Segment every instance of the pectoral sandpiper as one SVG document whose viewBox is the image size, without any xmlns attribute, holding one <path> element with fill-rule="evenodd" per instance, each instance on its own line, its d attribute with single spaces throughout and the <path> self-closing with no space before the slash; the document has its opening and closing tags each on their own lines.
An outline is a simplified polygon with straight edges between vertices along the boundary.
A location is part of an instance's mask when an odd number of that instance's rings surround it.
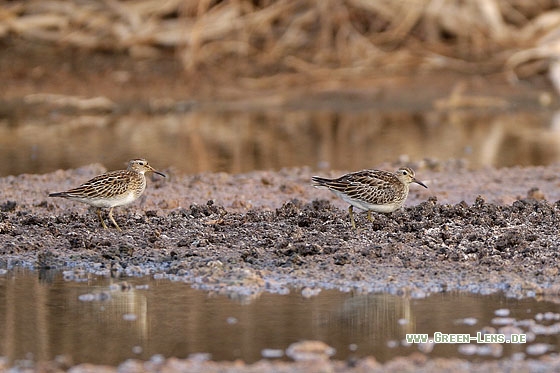
<svg viewBox="0 0 560 373">
<path fill-rule="evenodd" d="M 381 170 L 364 170 L 346 174 L 336 179 L 329 179 L 315 176 L 311 178 L 315 187 L 323 187 L 328 189 L 349 204 L 349 213 L 352 226 L 356 229 L 353 213 L 353 206 L 368 212 L 367 218 L 372 222 L 371 211 L 382 213 L 390 213 L 402 207 L 409 193 L 409 185 L 414 182 L 426 188 L 425 184 L 415 178 L 415 174 L 413 170 L 407 167 L 402 167 L 393 173 Z"/>
<path fill-rule="evenodd" d="M 122 231 L 114 219 L 112 213 L 114 207 L 126 205 L 131 203 L 141 196 L 146 187 L 146 183 L 145 172 L 153 172 L 165 177 L 163 173 L 157 171 L 149 165 L 145 159 L 133 159 L 128 162 L 128 166 L 126 170 L 113 171 L 97 176 L 77 187 L 64 192 L 52 193 L 48 197 L 60 197 L 79 202 L 91 205 L 97 208 L 97 214 L 103 227 L 108 228 L 101 215 L 101 208 L 109 208 L 109 218 L 115 227 L 120 231 Z"/>
</svg>

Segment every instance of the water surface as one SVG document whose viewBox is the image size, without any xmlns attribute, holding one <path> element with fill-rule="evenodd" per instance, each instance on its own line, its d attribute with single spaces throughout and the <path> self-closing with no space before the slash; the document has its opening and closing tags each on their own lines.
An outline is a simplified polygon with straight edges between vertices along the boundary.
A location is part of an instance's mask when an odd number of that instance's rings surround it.
<svg viewBox="0 0 560 373">
<path fill-rule="evenodd" d="M 375 167 L 384 162 L 431 159 L 466 159 L 472 168 L 484 166 L 545 165 L 560 161 L 560 127 L 557 113 L 551 110 L 517 111 L 512 110 L 440 111 L 432 109 L 384 111 L 368 109 L 368 102 L 333 108 L 330 102 L 305 110 L 294 108 L 255 110 L 195 110 L 186 112 L 146 113 L 141 112 L 92 114 L 84 115 L 53 111 L 50 115 L 28 116 L 21 118 L 0 118 L 0 176 L 28 173 L 42 173 L 100 162 L 109 169 L 122 169 L 127 159 L 145 156 L 158 170 L 173 167 L 181 173 L 215 172 L 223 171 L 232 173 L 306 166 L 316 169 L 350 170 Z"/>
<path fill-rule="evenodd" d="M 292 289 L 289 295 L 262 294 L 250 302 L 241 302 L 233 295 L 218 295 L 192 289 L 188 284 L 165 279 L 141 278 L 114 279 L 85 275 L 81 281 L 66 281 L 61 273 L 14 270 L 0 276 L 0 355 L 8 358 L 12 364 L 23 359 L 38 361 L 54 359 L 58 355 L 70 356 L 74 363 L 118 364 L 129 358 L 149 359 L 155 354 L 184 358 L 196 353 L 209 353 L 213 360 L 227 360 L 242 359 L 249 363 L 261 359 L 264 349 L 285 350 L 290 344 L 302 340 L 321 340 L 336 349 L 336 360 L 371 355 L 383 362 L 397 356 L 406 356 L 420 349 L 431 356 L 456 357 L 474 360 L 510 356 L 521 358 L 534 357 L 557 352 L 560 345 L 560 305 L 549 301 L 507 299 L 501 295 L 484 295 L 452 293 L 436 294 L 423 299 L 413 299 L 384 294 L 361 295 L 324 289 L 308 299 L 302 295 L 301 289 Z M 530 343 L 496 345 L 472 344 L 470 349 L 458 344 L 427 346 L 410 345 L 405 342 L 405 333 L 469 333 L 473 335 L 482 330 L 498 332 L 514 326 L 531 338 Z"/>
</svg>

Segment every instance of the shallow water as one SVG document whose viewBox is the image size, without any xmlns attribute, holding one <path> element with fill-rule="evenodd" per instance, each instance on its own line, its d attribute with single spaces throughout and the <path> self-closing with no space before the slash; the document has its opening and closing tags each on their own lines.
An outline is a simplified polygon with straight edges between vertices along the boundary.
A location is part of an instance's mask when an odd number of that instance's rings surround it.
<svg viewBox="0 0 560 373">
<path fill-rule="evenodd" d="M 11 120 L 0 120 L 0 176 L 28 173 L 41 173 L 77 167 L 99 162 L 109 169 L 121 169 L 129 158 L 145 157 L 158 169 L 173 167 L 181 173 L 190 173 L 223 171 L 231 173 L 308 166 L 317 169 L 351 170 L 374 167 L 383 162 L 431 159 L 466 159 L 471 167 L 527 165 L 545 165 L 560 161 L 560 116 L 552 110 L 514 111 L 495 110 L 459 111 L 438 111 L 433 109 L 384 111 L 367 109 L 371 104 L 362 100 L 334 108 L 331 102 L 324 102 L 316 108 L 288 108 L 262 111 L 250 110 L 201 110 L 150 114 L 136 113 L 78 115 L 60 112 Z"/>
<path fill-rule="evenodd" d="M 320 340 L 337 349 L 334 358 L 341 359 L 371 355 L 382 361 L 421 350 L 431 356 L 458 357 L 469 359 L 498 358 L 513 355 L 517 358 L 537 357 L 549 353 L 557 353 L 560 345 L 560 306 L 554 303 L 532 299 L 515 300 L 500 295 L 438 294 L 422 299 L 412 299 L 384 294 L 362 295 L 325 290 L 307 299 L 300 290 L 293 289 L 289 295 L 262 294 L 250 302 L 242 302 L 234 296 L 211 294 L 193 289 L 185 283 L 147 278 L 110 279 L 86 274 L 80 281 L 66 281 L 61 272 L 35 272 L 23 270 L 13 270 L 0 275 L 0 355 L 8 358 L 11 364 L 21 364 L 25 361 L 51 360 L 60 355 L 69 356 L 74 364 L 85 362 L 116 365 L 129 358 L 149 359 L 158 354 L 183 358 L 199 353 L 208 353 L 212 360 L 227 360 L 242 359 L 247 362 L 258 361 L 269 348 L 281 354 L 290 344 L 302 340 Z M 474 336 L 480 330 L 511 331 L 514 325 L 531 340 L 525 344 L 469 344 L 408 345 L 405 341 L 405 333 L 469 333 Z"/>
</svg>

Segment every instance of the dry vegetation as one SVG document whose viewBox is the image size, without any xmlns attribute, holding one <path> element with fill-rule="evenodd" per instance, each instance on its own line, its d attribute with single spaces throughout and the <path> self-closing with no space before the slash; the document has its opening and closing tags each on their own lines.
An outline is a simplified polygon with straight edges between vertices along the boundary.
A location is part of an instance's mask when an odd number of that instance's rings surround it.
<svg viewBox="0 0 560 373">
<path fill-rule="evenodd" d="M 244 77 L 246 84 L 266 84 L 272 80 L 293 83 L 304 77 L 320 80 L 326 78 L 350 79 L 395 73 L 400 74 L 423 69 L 445 69 L 468 73 L 490 73 L 509 72 L 509 78 L 527 77 L 550 70 L 554 76 L 556 57 L 559 53 L 560 11 L 555 0 L 472 0 L 468 1 L 448 0 L 253 0 L 216 1 L 212 0 L 112 0 L 94 1 L 33 0 L 29 1 L 3 1 L 0 10 L 0 39 L 15 38 L 57 46 L 128 54 L 137 59 L 154 59 L 171 55 L 180 61 L 187 74 L 206 72 L 215 77 Z"/>
</svg>

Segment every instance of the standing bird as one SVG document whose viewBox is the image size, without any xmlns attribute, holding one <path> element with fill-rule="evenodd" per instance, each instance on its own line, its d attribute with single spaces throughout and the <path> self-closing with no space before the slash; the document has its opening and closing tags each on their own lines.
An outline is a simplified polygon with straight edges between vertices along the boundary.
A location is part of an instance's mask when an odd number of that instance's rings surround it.
<svg viewBox="0 0 560 373">
<path fill-rule="evenodd" d="M 162 173 L 157 171 L 149 165 L 145 159 L 133 159 L 128 162 L 128 166 L 126 170 L 121 170 L 113 171 L 97 176 L 77 187 L 64 192 L 50 193 L 48 197 L 60 197 L 88 204 L 97 208 L 97 214 L 104 228 L 108 229 L 101 215 L 101 208 L 109 208 L 109 218 L 115 227 L 121 232 L 121 229 L 113 218 L 112 211 L 114 207 L 126 205 L 131 203 L 141 196 L 146 187 L 146 183 L 145 172 L 153 172 L 162 176 L 167 177 Z"/>
<path fill-rule="evenodd" d="M 336 179 L 328 179 L 315 176 L 312 177 L 313 186 L 326 188 L 349 204 L 349 213 L 352 226 L 356 229 L 353 213 L 353 206 L 368 212 L 367 218 L 372 222 L 371 211 L 382 213 L 390 213 L 402 207 L 409 193 L 409 185 L 414 182 L 426 188 L 425 184 L 415 178 L 415 174 L 413 170 L 407 167 L 402 167 L 393 173 L 381 170 L 364 170 L 346 174 Z"/>
</svg>

